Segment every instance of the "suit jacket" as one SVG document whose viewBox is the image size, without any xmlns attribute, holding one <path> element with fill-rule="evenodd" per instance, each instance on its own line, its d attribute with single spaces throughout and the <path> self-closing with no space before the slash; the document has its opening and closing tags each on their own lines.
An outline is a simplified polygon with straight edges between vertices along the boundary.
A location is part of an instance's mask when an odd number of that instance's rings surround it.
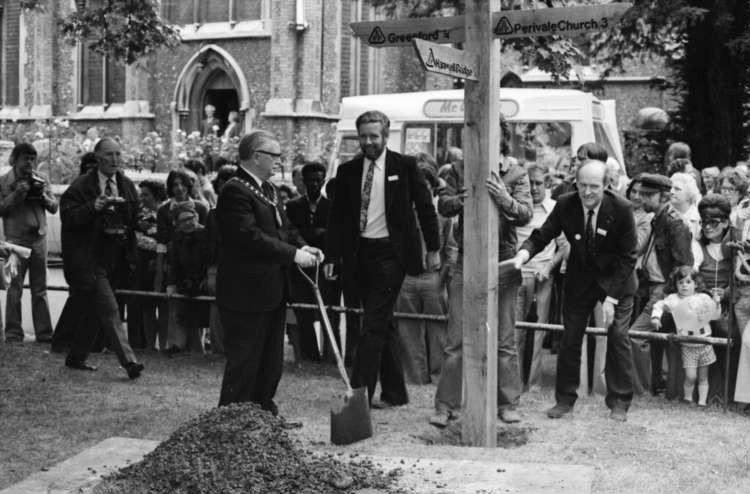
<svg viewBox="0 0 750 494">
<path fill-rule="evenodd" d="M 93 289 L 94 278 L 97 266 L 112 268 L 113 264 L 120 264 L 127 259 L 122 256 L 134 256 L 136 245 L 135 232 L 137 225 L 137 215 L 139 203 L 138 194 L 132 181 L 119 171 L 116 175 L 118 195 L 126 201 L 114 207 L 122 222 L 125 232 L 116 239 L 103 231 L 108 225 L 110 210 L 96 211 L 93 204 L 101 193 L 96 168 L 79 177 L 66 189 L 60 200 L 61 236 L 64 275 L 70 287 L 78 289 Z"/>
<path fill-rule="evenodd" d="M 307 244 L 321 249 L 325 249 L 326 230 L 328 217 L 330 209 L 330 202 L 326 197 L 320 196 L 314 215 L 311 212 L 308 197 L 304 195 L 289 201 L 286 205 L 286 212 L 290 221 L 298 230 L 300 235 L 303 237 Z"/>
<path fill-rule="evenodd" d="M 653 241 L 652 248 L 656 255 L 657 261 L 665 281 L 669 278 L 671 271 L 676 267 L 685 265 L 692 266 L 694 261 L 691 247 L 692 243 L 692 235 L 689 228 L 671 204 L 665 203 L 656 213 L 651 221 Z M 650 248 L 647 241 L 646 249 Z"/>
<path fill-rule="evenodd" d="M 423 256 L 417 219 L 428 251 L 438 251 L 440 247 L 438 222 L 430 191 L 413 157 L 386 150 L 385 169 L 385 197 L 386 221 L 390 237 L 399 259 L 407 274 L 418 275 L 423 271 Z M 329 215 L 327 237 L 327 256 L 333 261 L 341 259 L 345 270 L 352 272 L 357 270 L 359 255 L 359 221 L 364 157 L 360 155 L 339 167 L 336 179 L 336 190 Z"/>
<path fill-rule="evenodd" d="M 230 310 L 244 312 L 262 312 L 277 309 L 288 298 L 288 281 L 285 269 L 293 264 L 297 248 L 305 245 L 298 233 L 291 225 L 280 204 L 275 208 L 244 183 L 250 183 L 260 192 L 253 178 L 243 169 L 239 168 L 236 176 L 225 184 L 219 196 L 216 211 L 216 218 L 221 239 L 219 249 L 216 288 L 217 305 Z M 277 225 L 276 212 L 282 220 L 281 226 Z"/>
<path fill-rule="evenodd" d="M 637 284 L 634 270 L 637 253 L 637 238 L 632 207 L 628 200 L 608 190 L 606 190 L 597 217 L 595 244 L 596 254 L 594 259 L 588 259 L 585 252 L 585 220 L 581 201 L 577 192 L 565 194 L 559 197 L 556 204 L 544 224 L 533 232 L 520 248 L 529 251 L 531 258 L 563 232 L 571 246 L 565 277 L 566 296 L 574 297 L 595 282 L 607 295 L 615 299 L 634 294 Z"/>
</svg>

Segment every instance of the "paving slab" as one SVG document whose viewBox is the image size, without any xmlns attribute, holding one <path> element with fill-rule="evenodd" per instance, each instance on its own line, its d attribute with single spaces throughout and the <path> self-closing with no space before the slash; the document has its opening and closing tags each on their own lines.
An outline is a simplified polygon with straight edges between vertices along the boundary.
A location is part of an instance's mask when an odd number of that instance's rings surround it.
<svg viewBox="0 0 750 494">
<path fill-rule="evenodd" d="M 1 491 L 0 494 L 62 494 L 86 492 L 95 486 L 103 476 L 128 465 L 139 461 L 160 443 L 155 441 L 118 437 L 112 437 L 104 440 L 76 455 L 43 471 L 31 475 L 24 480 Z"/>
<path fill-rule="evenodd" d="M 372 459 L 374 463 L 387 470 L 398 469 L 402 472 L 397 485 L 413 494 L 437 493 L 464 494 L 489 494 L 566 493 L 585 494 L 591 492 L 594 476 L 594 468 L 590 466 L 565 464 L 523 463 L 505 463 L 492 460 L 489 454 L 483 459 L 453 459 L 422 457 L 392 457 L 361 455 Z M 118 469 L 139 461 L 160 443 L 156 441 L 117 437 L 112 437 L 100 442 L 88 449 L 44 471 L 33 474 L 21 482 L 2 490 L 0 494 L 77 494 L 89 492 L 104 476 Z M 359 494 L 379 494 L 384 491 L 369 489 L 360 491 Z"/>
<path fill-rule="evenodd" d="M 590 466 L 567 464 L 521 463 L 502 463 L 490 460 L 478 460 L 410 458 L 372 457 L 373 461 L 386 469 L 400 468 L 403 472 L 398 485 L 416 494 L 436 493 L 465 494 L 489 494 L 502 493 L 515 494 L 540 493 L 585 494 L 591 492 L 594 476 L 594 467 Z"/>
</svg>

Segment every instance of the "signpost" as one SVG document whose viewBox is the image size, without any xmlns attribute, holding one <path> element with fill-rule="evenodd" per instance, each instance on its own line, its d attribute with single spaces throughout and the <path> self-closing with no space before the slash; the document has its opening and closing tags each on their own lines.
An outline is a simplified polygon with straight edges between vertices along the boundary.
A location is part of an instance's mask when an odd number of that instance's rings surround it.
<svg viewBox="0 0 750 494">
<path fill-rule="evenodd" d="M 443 45 L 422 40 L 416 37 L 413 42 L 421 62 L 425 70 L 450 76 L 468 80 L 477 81 L 478 65 L 476 59 L 469 51 L 459 50 Z"/>
<path fill-rule="evenodd" d="M 490 14 L 492 21 L 492 31 L 495 36 L 504 39 L 523 37 L 551 36 L 572 37 L 588 32 L 607 29 L 615 25 L 620 18 L 632 5 L 631 3 L 609 3 L 611 4 L 526 10 L 496 11 Z M 351 23 L 351 27 L 356 36 L 372 47 L 409 46 L 414 39 L 421 39 L 435 43 L 448 44 L 462 43 L 466 38 L 465 16 L 397 19 Z"/>
<path fill-rule="evenodd" d="M 465 402 L 462 417 L 462 440 L 476 446 L 494 447 L 496 442 L 498 303 L 498 214 L 484 183 L 490 172 L 498 169 L 501 133 L 499 121 L 501 108 L 500 91 L 500 41 L 505 38 L 551 36 L 573 36 L 612 27 L 632 4 L 625 3 L 531 10 L 500 11 L 500 0 L 466 0 L 464 16 L 377 21 L 351 24 L 356 35 L 373 47 L 414 45 L 424 68 L 433 72 L 466 79 L 464 98 L 464 182 L 468 195 L 464 203 L 463 342 L 463 377 Z M 459 102 L 435 101 L 428 111 L 460 111 Z M 464 42 L 464 51 L 440 45 Z"/>
</svg>

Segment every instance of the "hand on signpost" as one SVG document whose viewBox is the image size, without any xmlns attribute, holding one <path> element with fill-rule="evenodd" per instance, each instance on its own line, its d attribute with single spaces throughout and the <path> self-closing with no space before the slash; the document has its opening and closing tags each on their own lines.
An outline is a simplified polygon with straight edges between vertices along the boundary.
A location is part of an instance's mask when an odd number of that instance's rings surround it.
<svg viewBox="0 0 750 494">
<path fill-rule="evenodd" d="M 525 263 L 529 260 L 529 252 L 523 249 L 518 251 L 516 255 L 513 259 L 513 265 L 516 270 L 520 270 Z"/>
</svg>

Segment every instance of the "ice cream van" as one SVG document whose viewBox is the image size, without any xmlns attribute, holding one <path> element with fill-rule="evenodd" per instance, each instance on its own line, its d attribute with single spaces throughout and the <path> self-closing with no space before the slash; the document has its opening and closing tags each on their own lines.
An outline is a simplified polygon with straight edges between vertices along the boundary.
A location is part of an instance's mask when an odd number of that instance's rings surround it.
<svg viewBox="0 0 750 494">
<path fill-rule="evenodd" d="M 614 100 L 600 100 L 593 94 L 576 90 L 553 89 L 502 88 L 501 93 L 501 111 L 508 124 L 510 153 L 523 163 L 538 162 L 555 169 L 568 164 L 572 153 L 583 143 L 594 141 L 604 146 L 610 155 L 616 159 L 624 170 L 624 161 L 616 120 Z M 376 109 L 385 113 L 391 121 L 388 148 L 406 154 L 425 152 L 435 157 L 439 165 L 444 164 L 446 151 L 450 147 L 462 147 L 462 132 L 464 121 L 463 90 L 432 91 L 344 97 L 341 108 L 341 118 L 337 125 L 338 152 L 330 164 L 330 175 L 334 177 L 336 166 L 352 158 L 359 150 L 355 120 L 363 112 Z"/>
</svg>

